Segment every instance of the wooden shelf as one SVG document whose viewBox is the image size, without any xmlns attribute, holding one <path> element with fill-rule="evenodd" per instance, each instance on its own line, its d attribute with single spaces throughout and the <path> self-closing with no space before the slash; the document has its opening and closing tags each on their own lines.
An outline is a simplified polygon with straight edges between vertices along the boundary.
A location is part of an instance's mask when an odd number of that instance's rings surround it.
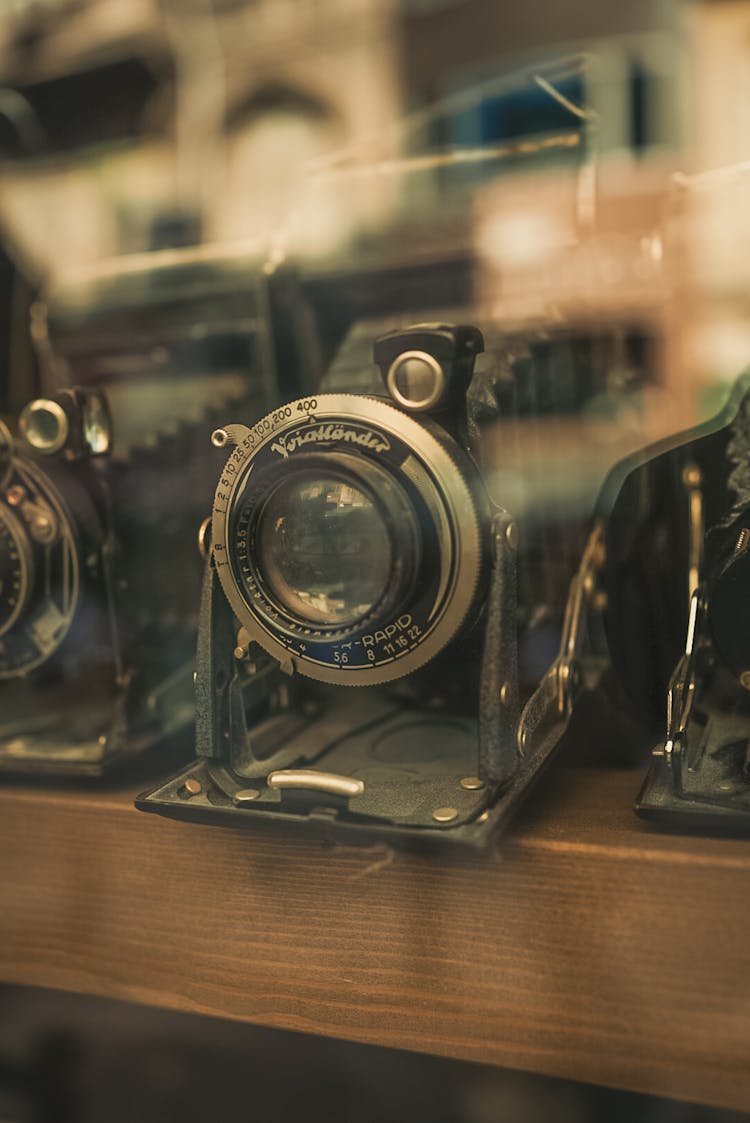
<svg viewBox="0 0 750 1123">
<path fill-rule="evenodd" d="M 80 791 L 14 786 L 0 790 L 0 980 L 54 987 L 506 1066 L 735 1108 L 750 1104 L 750 842 L 659 834 L 639 822 L 630 810 L 641 776 L 627 771 L 551 770 L 511 831 L 488 855 L 441 859 L 376 849 L 326 848 L 268 826 L 245 831 L 176 822 L 136 812 L 131 802 L 137 788 Z"/>
</svg>

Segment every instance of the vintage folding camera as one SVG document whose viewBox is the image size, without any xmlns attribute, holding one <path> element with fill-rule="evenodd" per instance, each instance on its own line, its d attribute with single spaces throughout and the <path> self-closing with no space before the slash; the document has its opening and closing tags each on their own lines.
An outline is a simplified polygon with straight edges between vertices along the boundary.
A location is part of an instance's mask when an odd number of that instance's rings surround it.
<svg viewBox="0 0 750 1123">
<path fill-rule="evenodd" d="M 481 843 L 511 810 L 547 759 L 555 740 L 539 717 L 550 708 L 525 699 L 518 655 L 518 527 L 511 513 L 491 501 L 476 461 L 476 437 L 466 393 L 484 340 L 476 327 L 429 323 L 390 332 L 374 342 L 374 358 L 383 380 L 380 396 L 325 392 L 291 402 L 252 426 L 227 425 L 212 434 L 216 446 L 234 446 L 220 479 L 213 509 L 212 548 L 206 562 L 197 663 L 197 758 L 190 767 L 137 800 L 138 808 L 175 816 L 245 822 L 272 819 L 346 836 Z"/>
<path fill-rule="evenodd" d="M 209 435 L 229 409 L 257 419 L 278 399 L 268 280 L 258 259 L 223 261 L 185 250 L 120 262 L 45 294 L 34 307 L 31 328 L 39 360 L 39 394 L 21 413 L 18 438 L 9 444 L 7 486 L 0 499 L 9 530 L 0 559 L 12 571 L 28 572 L 17 608 L 1 639 L 9 660 L 0 679 L 0 771 L 98 775 L 115 763 L 158 742 L 192 746 L 195 648 L 203 561 L 195 547 L 199 529 L 209 515 L 221 454 L 209 444 Z M 35 507 L 47 509 L 55 531 L 48 544 L 33 539 Z M 290 378 L 296 371 L 293 354 L 285 366 Z"/>
<path fill-rule="evenodd" d="M 168 512 L 169 474 L 162 447 L 156 460 L 135 465 L 116 460 L 113 454 L 113 425 L 105 393 L 72 387 L 30 402 L 20 413 L 16 438 L 5 428 L 0 483 L 0 771 L 98 775 L 116 761 L 190 727 L 193 717 L 193 648 L 195 631 L 189 617 L 180 619 L 179 608 L 194 596 L 200 581 L 195 566 L 181 564 L 186 551 L 191 558 L 201 511 L 200 492 L 190 487 L 190 468 L 183 473 L 184 501 Z M 186 452 L 184 436 L 174 435 L 175 448 Z"/>
<path fill-rule="evenodd" d="M 195 712 L 193 691 L 195 614 L 184 610 L 194 602 L 200 587 L 200 562 L 195 549 L 196 535 L 210 500 L 200 477 L 206 466 L 205 456 L 191 464 L 192 432 L 176 433 L 133 463 L 114 456 L 113 422 L 105 393 L 72 387 L 32 401 L 21 411 L 16 438 L 4 426 L 0 485 L 0 771 L 97 775 L 120 759 L 190 727 Z"/>
<path fill-rule="evenodd" d="M 595 576 L 606 599 L 605 628 L 614 684 L 607 687 L 616 705 L 629 709 L 654 744 L 649 773 L 635 806 L 640 815 L 669 825 L 750 830 L 750 613 L 747 593 L 750 559 L 750 382 L 746 376 L 738 383 L 725 409 L 711 421 L 624 461 L 614 469 L 603 490 L 599 505 L 606 563 Z"/>
</svg>

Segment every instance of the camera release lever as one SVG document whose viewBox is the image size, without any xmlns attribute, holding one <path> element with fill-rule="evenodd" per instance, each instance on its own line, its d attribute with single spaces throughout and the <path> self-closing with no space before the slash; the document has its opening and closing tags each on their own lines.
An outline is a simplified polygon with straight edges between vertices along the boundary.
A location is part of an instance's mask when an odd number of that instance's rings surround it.
<svg viewBox="0 0 750 1123">
<path fill-rule="evenodd" d="M 332 795 L 350 798 L 362 794 L 366 788 L 363 781 L 333 773 L 317 771 L 312 769 L 286 769 L 272 772 L 267 779 L 268 787 L 277 790 L 297 790 L 318 791 Z"/>
</svg>

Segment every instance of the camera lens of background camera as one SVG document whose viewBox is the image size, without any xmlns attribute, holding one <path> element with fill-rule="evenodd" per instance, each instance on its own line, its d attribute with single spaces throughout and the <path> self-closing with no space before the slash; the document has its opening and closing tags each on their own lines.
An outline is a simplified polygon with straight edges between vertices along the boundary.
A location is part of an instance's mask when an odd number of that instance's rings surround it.
<svg viewBox="0 0 750 1123">
<path fill-rule="evenodd" d="M 295 476 L 278 485 L 266 502 L 258 524 L 257 539 L 262 570 L 268 587 L 280 604 L 295 616 L 309 622 L 329 625 L 349 625 L 371 612 L 388 590 L 391 578 L 393 557 L 389 531 L 374 501 L 363 491 L 349 483 L 322 475 Z"/>
</svg>

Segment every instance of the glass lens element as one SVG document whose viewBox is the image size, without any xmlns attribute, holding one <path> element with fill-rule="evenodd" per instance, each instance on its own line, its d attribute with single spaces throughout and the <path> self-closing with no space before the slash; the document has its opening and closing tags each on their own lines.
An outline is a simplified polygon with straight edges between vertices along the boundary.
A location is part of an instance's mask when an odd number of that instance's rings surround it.
<svg viewBox="0 0 750 1123">
<path fill-rule="evenodd" d="M 363 491 L 338 479 L 322 476 L 298 477 L 283 482 L 269 498 L 262 513 L 257 531 L 258 565 L 266 584 L 283 607 L 296 616 L 312 623 L 339 626 L 351 624 L 369 613 L 384 595 L 392 577 L 392 550 L 388 529 L 377 507 Z"/>
</svg>

